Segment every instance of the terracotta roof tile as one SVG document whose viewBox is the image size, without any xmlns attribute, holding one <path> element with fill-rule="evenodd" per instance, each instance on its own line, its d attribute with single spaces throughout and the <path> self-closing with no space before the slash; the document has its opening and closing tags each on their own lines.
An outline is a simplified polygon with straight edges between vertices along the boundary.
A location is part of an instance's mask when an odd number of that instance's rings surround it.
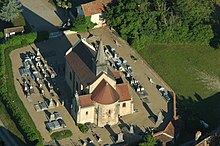
<svg viewBox="0 0 220 146">
<path fill-rule="evenodd" d="M 65 56 L 67 62 L 70 66 L 72 69 L 76 74 L 82 84 L 86 86 L 92 82 L 94 80 L 95 76 L 95 75 L 89 68 L 80 58 L 77 54 L 72 51 L 70 53 Z"/>
<path fill-rule="evenodd" d="M 164 131 L 166 131 L 164 132 L 170 135 L 170 136 L 174 137 L 175 131 L 174 132 L 174 127 L 171 121 L 170 121 Z"/>
<path fill-rule="evenodd" d="M 94 105 L 91 99 L 91 94 L 86 94 L 88 95 L 83 95 L 79 96 L 79 103 L 81 107 L 85 107 L 94 106 Z"/>
<path fill-rule="evenodd" d="M 101 13 L 108 4 L 112 2 L 112 0 L 97 0 L 87 3 L 81 5 L 85 16 L 90 16 L 96 14 Z"/>
<path fill-rule="evenodd" d="M 165 131 L 162 131 L 158 132 L 153 135 L 155 138 L 163 143 L 166 143 L 170 141 L 174 138 L 174 134 L 175 130 L 174 132 L 174 127 L 171 121 L 170 121 L 164 130 Z"/>
<path fill-rule="evenodd" d="M 98 85 L 92 93 L 91 99 L 96 102 L 102 104 L 110 104 L 114 103 L 119 100 L 119 95 L 114 88 L 103 79 Z"/>
<path fill-rule="evenodd" d="M 131 100 L 131 97 L 129 91 L 128 85 L 125 83 L 121 83 L 123 84 L 117 84 L 116 86 L 116 90 L 120 96 L 119 101 L 124 101 Z"/>
</svg>

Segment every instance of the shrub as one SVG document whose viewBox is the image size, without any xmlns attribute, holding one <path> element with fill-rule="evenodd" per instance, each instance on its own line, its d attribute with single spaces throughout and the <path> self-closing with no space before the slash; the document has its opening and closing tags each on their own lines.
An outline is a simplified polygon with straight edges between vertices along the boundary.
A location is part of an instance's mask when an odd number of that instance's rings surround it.
<svg viewBox="0 0 220 146">
<path fill-rule="evenodd" d="M 77 124 L 77 125 L 79 129 L 82 133 L 85 133 L 89 130 L 87 126 L 83 124 L 79 124 L 81 123 Z"/>
<path fill-rule="evenodd" d="M 3 32 L 0 32 L 0 40 L 4 38 L 4 36 Z"/>
<path fill-rule="evenodd" d="M 73 21 L 73 28 L 70 30 L 80 32 L 84 32 L 88 30 L 93 28 L 96 24 L 90 21 L 91 19 L 91 17 L 79 16 L 78 16 L 75 21 L 74 23 Z"/>
<path fill-rule="evenodd" d="M 61 131 L 55 132 L 51 134 L 51 138 L 54 139 L 60 140 L 65 138 L 70 137 L 72 136 L 72 132 L 69 130 L 65 130 Z"/>
<path fill-rule="evenodd" d="M 13 26 L 26 26 L 26 24 L 25 19 L 21 13 L 20 13 L 18 17 L 12 21 Z"/>
</svg>

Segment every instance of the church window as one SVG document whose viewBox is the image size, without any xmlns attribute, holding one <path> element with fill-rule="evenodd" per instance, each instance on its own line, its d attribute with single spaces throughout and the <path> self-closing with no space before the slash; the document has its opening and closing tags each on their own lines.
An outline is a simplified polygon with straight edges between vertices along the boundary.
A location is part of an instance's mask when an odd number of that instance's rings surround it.
<svg viewBox="0 0 220 146">
<path fill-rule="evenodd" d="M 111 114 L 111 110 L 109 110 L 108 112 L 109 116 Z"/>
<path fill-rule="evenodd" d="M 123 102 L 122 107 L 126 107 L 126 103 L 124 103 Z"/>
<path fill-rule="evenodd" d="M 86 111 L 86 115 L 88 115 L 88 111 Z"/>
</svg>

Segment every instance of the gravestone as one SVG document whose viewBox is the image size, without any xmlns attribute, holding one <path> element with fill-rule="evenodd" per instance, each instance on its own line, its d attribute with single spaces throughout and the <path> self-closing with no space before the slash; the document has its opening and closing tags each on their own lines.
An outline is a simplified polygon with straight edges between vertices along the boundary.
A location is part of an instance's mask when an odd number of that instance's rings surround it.
<svg viewBox="0 0 220 146">
<path fill-rule="evenodd" d="M 49 120 L 50 122 L 55 120 L 55 115 L 53 114 L 51 114 Z"/>
<path fill-rule="evenodd" d="M 38 47 L 36 50 L 36 55 L 39 56 L 40 56 L 40 52 Z"/>
<path fill-rule="evenodd" d="M 55 106 L 53 99 L 51 97 L 48 108 L 54 108 Z"/>
<path fill-rule="evenodd" d="M 130 127 L 129 133 L 131 134 L 134 134 L 134 128 L 132 124 Z"/>
<path fill-rule="evenodd" d="M 59 101 L 57 101 L 56 104 L 57 107 L 59 107 Z"/>
<path fill-rule="evenodd" d="M 120 143 L 124 142 L 123 135 L 124 134 L 120 132 L 117 136 L 117 140 L 116 143 Z"/>
<path fill-rule="evenodd" d="M 64 105 L 64 99 L 61 104 L 63 107 Z"/>
</svg>

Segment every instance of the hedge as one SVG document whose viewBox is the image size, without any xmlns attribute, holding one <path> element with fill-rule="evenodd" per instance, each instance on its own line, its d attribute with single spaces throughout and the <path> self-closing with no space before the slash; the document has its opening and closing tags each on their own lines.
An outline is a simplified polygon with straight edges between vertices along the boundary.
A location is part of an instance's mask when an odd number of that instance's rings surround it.
<svg viewBox="0 0 220 146">
<path fill-rule="evenodd" d="M 17 94 L 14 84 L 14 80 L 11 60 L 9 55 L 11 51 L 12 51 L 18 48 L 26 46 L 33 43 L 36 39 L 37 37 L 37 33 L 31 33 L 27 34 L 21 35 L 8 40 L 6 43 L 0 45 L 0 95 L 2 98 L 2 100 L 13 119 L 17 124 L 18 126 L 22 131 L 28 142 L 38 146 L 42 146 L 43 145 L 42 138 L 34 123 L 26 109 L 23 104 L 23 103 Z"/>
<path fill-rule="evenodd" d="M 51 134 L 51 138 L 53 139 L 60 140 L 65 138 L 70 137 L 72 136 L 72 132 L 69 130 L 62 130 L 64 131 L 53 132 L 55 133 Z"/>
</svg>

